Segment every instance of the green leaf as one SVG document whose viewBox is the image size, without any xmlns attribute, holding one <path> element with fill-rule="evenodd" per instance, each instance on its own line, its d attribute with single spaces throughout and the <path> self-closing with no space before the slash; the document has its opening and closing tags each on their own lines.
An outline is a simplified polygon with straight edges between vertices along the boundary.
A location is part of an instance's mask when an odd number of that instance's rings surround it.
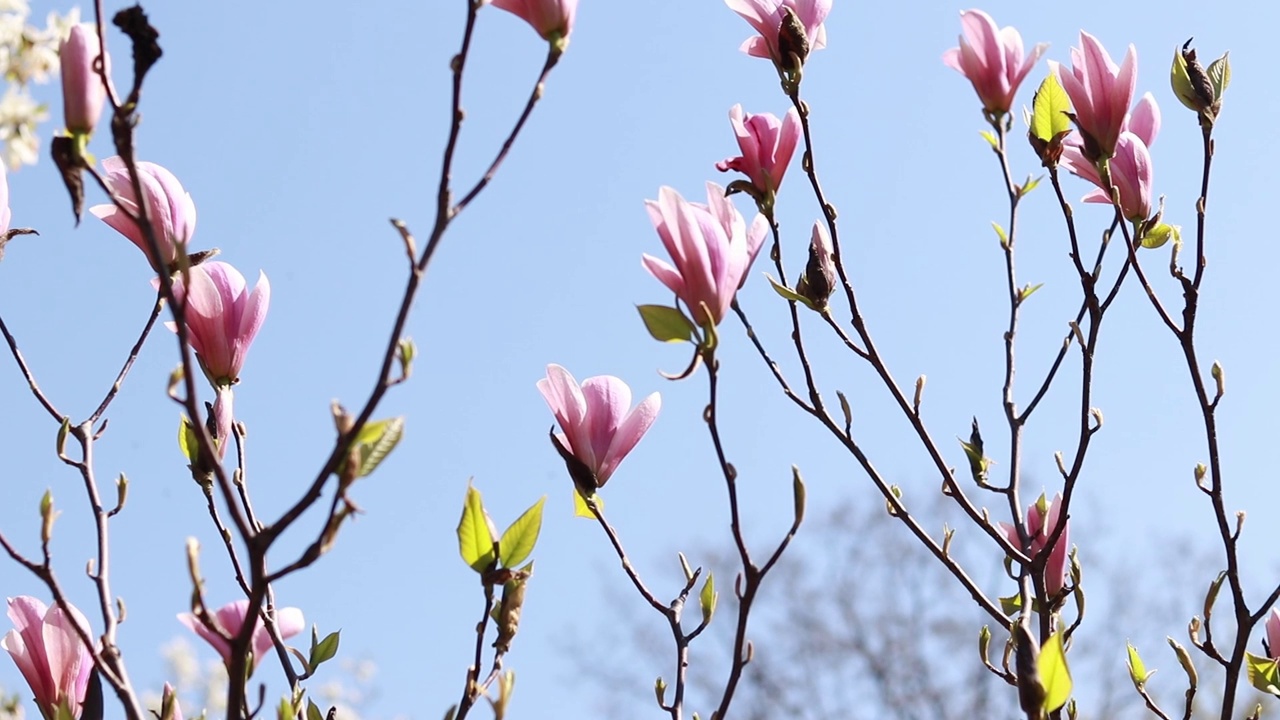
<svg viewBox="0 0 1280 720">
<path fill-rule="evenodd" d="M 985 130 L 980 133 L 983 138 L 991 145 L 994 150 L 999 148 L 998 141 L 994 134 L 990 131 Z"/>
<path fill-rule="evenodd" d="M 709 571 L 699 596 L 700 605 L 702 613 L 703 623 L 709 623 L 714 613 L 718 599 L 718 594 L 715 589 L 713 573 Z"/>
<path fill-rule="evenodd" d="M 324 720 L 324 715 L 316 704 L 309 698 L 306 713 L 307 720 Z"/>
<path fill-rule="evenodd" d="M 317 643 L 313 642 L 310 652 L 309 664 L 313 670 L 323 663 L 335 657 L 339 647 L 340 639 L 340 633 L 336 631 L 329 634 L 322 640 Z"/>
<path fill-rule="evenodd" d="M 694 331 L 694 325 L 678 308 L 666 306 L 649 304 L 636 306 L 651 336 L 661 342 L 691 342 Z"/>
<path fill-rule="evenodd" d="M 1280 660 L 1273 659 L 1246 653 L 1246 662 L 1249 681 L 1258 691 L 1280 696 Z"/>
<path fill-rule="evenodd" d="M 1206 73 L 1213 87 L 1215 100 L 1221 101 L 1222 97 L 1230 82 L 1231 76 L 1229 61 L 1228 57 L 1229 53 L 1224 53 L 1224 55 L 1211 63 L 1207 69 Z"/>
<path fill-rule="evenodd" d="M 1038 672 L 1045 691 L 1045 696 L 1042 706 L 1046 712 L 1052 712 L 1063 706 L 1071 696 L 1072 682 L 1067 664 L 1063 646 L 1062 632 L 1058 631 L 1045 642 L 1037 660 Z"/>
<path fill-rule="evenodd" d="M 1171 72 L 1171 86 L 1176 96 L 1183 105 L 1189 109 L 1198 112 L 1198 106 L 1199 101 L 1189 75 L 1186 60 L 1181 50 L 1175 49 Z"/>
<path fill-rule="evenodd" d="M 1033 101 L 1033 111 L 1030 131 L 1036 137 L 1045 142 L 1049 142 L 1058 135 L 1071 131 L 1070 121 L 1066 113 L 1071 110 L 1070 101 L 1054 74 L 1049 74 L 1036 91 Z"/>
<path fill-rule="evenodd" d="M 481 493 L 469 484 L 464 503 L 464 509 L 457 530 L 461 558 L 473 569 L 482 574 L 494 561 L 494 544 L 499 539 L 483 506 Z"/>
<path fill-rule="evenodd" d="M 595 520 L 595 516 L 587 505 L 585 500 L 579 491 L 575 488 L 573 493 L 575 516 Z M 605 503 L 599 493 L 595 493 L 592 499 L 598 510 L 602 513 L 604 512 Z"/>
<path fill-rule="evenodd" d="M 194 464 L 196 461 L 199 453 L 198 440 L 194 428 L 190 421 L 184 415 L 180 417 L 180 424 L 178 438 L 179 447 L 189 463 Z"/>
<path fill-rule="evenodd" d="M 540 532 L 543 508 L 546 499 L 544 495 L 508 527 L 502 536 L 499 544 L 502 566 L 506 568 L 516 567 L 530 555 L 534 548 Z"/>
<path fill-rule="evenodd" d="M 1040 283 L 1033 286 L 1029 284 L 1020 290 L 1019 295 L 1019 302 L 1024 301 L 1044 285 L 1044 283 Z"/>
<path fill-rule="evenodd" d="M 777 294 L 788 300 L 800 303 L 811 309 L 814 309 L 812 302 L 808 299 L 774 280 L 767 272 L 766 277 Z"/>
<path fill-rule="evenodd" d="M 1165 244 L 1171 239 L 1177 244 L 1181 244 L 1181 226 L 1159 223 L 1146 231 L 1140 239 L 1140 243 L 1142 247 L 1152 249 L 1159 248 Z"/>
<path fill-rule="evenodd" d="M 992 221 L 992 225 L 995 230 L 1000 242 L 1000 246 L 1004 248 L 1008 247 L 1009 242 L 1007 234 L 1000 224 Z"/>
<path fill-rule="evenodd" d="M 1037 187 L 1043 178 L 1043 175 L 1039 178 L 1031 178 L 1029 175 L 1027 182 L 1018 188 L 1018 197 L 1024 197 Z"/>
<path fill-rule="evenodd" d="M 404 416 L 372 422 L 366 424 L 357 437 L 356 441 L 360 455 L 359 477 L 369 476 L 396 446 L 403 435 Z"/>
<path fill-rule="evenodd" d="M 1148 672 L 1135 647 L 1130 643 L 1126 643 L 1128 656 L 1128 667 L 1130 676 L 1136 688 L 1141 690 L 1143 685 L 1154 671 Z"/>
<path fill-rule="evenodd" d="M 1021 609 L 1021 598 L 1019 593 L 1008 597 L 1000 597 L 999 599 L 1002 609 L 1007 616 L 1012 616 L 1018 613 Z"/>
</svg>

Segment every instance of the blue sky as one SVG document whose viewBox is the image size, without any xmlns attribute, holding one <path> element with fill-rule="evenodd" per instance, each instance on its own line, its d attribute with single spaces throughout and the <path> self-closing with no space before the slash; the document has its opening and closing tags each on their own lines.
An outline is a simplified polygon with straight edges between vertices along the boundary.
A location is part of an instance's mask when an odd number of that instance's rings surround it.
<svg viewBox="0 0 1280 720">
<path fill-rule="evenodd" d="M 354 495 L 366 511 L 321 563 L 277 589 L 325 631 L 343 627 L 343 655 L 377 660 L 379 693 L 372 714 L 438 718 L 458 698 L 481 605 L 475 575 L 458 559 L 454 530 L 470 476 L 503 526 L 544 493 L 550 498 L 521 631 L 508 662 L 519 678 L 513 711 L 524 717 L 583 716 L 621 691 L 576 674 L 563 638 L 605 626 L 662 623 L 639 599 L 606 602 L 602 586 L 626 582 L 597 527 L 570 516 L 570 484 L 545 435 L 552 418 L 533 385 L 552 361 L 578 375 L 618 374 L 641 396 L 660 389 L 663 414 L 607 488 L 608 512 L 649 583 L 671 596 L 680 578 L 673 551 L 728 542 L 723 486 L 701 420 L 706 375 L 671 384 L 655 372 L 682 369 L 686 352 L 648 339 L 632 306 L 670 298 L 640 266 L 640 253 L 661 251 L 641 205 L 664 184 L 697 198 L 717 161 L 736 153 L 727 110 L 783 113 L 788 106 L 767 63 L 736 51 L 751 28 L 716 0 L 655 0 L 641 5 L 583 0 L 570 48 L 499 178 L 454 225 L 432 265 L 409 328 L 421 352 L 412 382 L 390 392 L 379 416 L 408 414 L 406 441 Z M 146 82 L 138 154 L 175 172 L 199 208 L 195 246 L 215 246 L 248 276 L 263 268 L 272 280 L 272 308 L 237 387 L 237 416 L 249 425 L 250 489 L 262 514 L 279 514 L 311 480 L 332 440 L 329 400 L 356 405 L 367 395 L 404 280 L 403 247 L 386 219 L 400 217 L 422 237 L 428 233 L 447 118 L 448 62 L 459 42 L 464 2 L 287 5 L 236 0 L 208 5 L 162 0 L 147 6 L 166 54 Z M 998 168 L 978 132 L 985 127 L 969 83 L 939 61 L 959 33 L 958 6 L 936 2 L 864 5 L 837 0 L 828 23 L 829 47 L 811 57 L 804 76 L 823 182 L 840 209 L 848 258 L 873 333 L 901 383 L 927 373 L 926 419 L 957 465 L 964 456 L 944 439 L 967 433 L 971 415 L 985 423 L 989 455 L 1001 458 L 999 390 L 1004 312 L 1002 259 L 989 223 L 1007 215 Z M 1139 91 L 1154 91 L 1165 121 L 1153 150 L 1157 191 L 1167 195 L 1166 220 L 1191 227 L 1201 159 L 1195 118 L 1172 98 L 1167 77 L 1173 49 L 1192 35 L 1206 60 L 1230 49 L 1234 74 L 1219 129 L 1210 207 L 1210 260 L 1200 334 L 1204 357 L 1223 361 L 1229 382 L 1220 417 L 1231 507 L 1249 510 L 1242 550 L 1254 599 L 1276 584 L 1273 413 L 1278 401 L 1273 279 L 1280 253 L 1268 236 L 1275 200 L 1273 33 L 1280 10 L 1256 4 L 1082 2 L 1050 6 L 995 1 L 982 8 L 1062 62 L 1084 27 L 1119 57 L 1129 41 L 1138 46 Z M 1206 458 L 1185 369 L 1174 343 L 1134 284 L 1127 286 L 1106 321 L 1094 396 L 1107 421 L 1090 454 L 1072 534 L 1084 558 L 1101 553 L 1139 566 L 1173 536 L 1213 549 L 1209 504 L 1192 484 L 1191 467 Z M 42 232 L 11 243 L 0 268 L 0 310 L 49 394 L 78 417 L 95 407 L 151 308 L 150 273 L 138 249 L 91 217 L 75 229 L 50 162 L 10 176 L 14 224 Z M 187 608 L 183 539 L 201 538 L 211 603 L 235 598 L 229 568 L 174 442 L 178 410 L 163 394 L 177 355 L 171 335 L 156 332 L 115 404 L 97 460 L 103 479 L 125 471 L 132 481 L 129 507 L 114 523 L 116 587 L 130 607 L 120 638 L 136 683 L 157 688 L 163 680 L 158 646 L 183 631 L 172 615 Z M 742 475 L 748 536 L 758 547 L 773 543 L 790 522 L 790 464 L 800 465 L 817 508 L 852 497 L 875 502 L 871 486 L 825 435 L 784 401 L 739 331 L 729 329 L 723 354 L 728 453 Z M 0 432 L 9 462 L 0 529 L 34 549 L 39 495 L 51 487 L 63 511 L 54 552 L 60 574 L 84 608 L 92 599 L 79 571 L 90 550 L 78 481 L 52 455 L 55 427 L 39 411 L 10 361 L 0 361 Z M 464 91 L 467 116 L 455 177 L 466 188 L 493 157 L 541 67 L 544 44 L 519 20 L 488 7 L 483 11 Z M 1024 282 L 1046 282 L 1024 312 L 1019 361 L 1022 404 L 1056 348 L 1078 301 L 1060 217 L 1046 187 L 1026 203 L 1018 259 Z M 824 387 L 850 395 L 857 434 L 881 469 L 911 497 L 937 491 L 930 465 L 870 372 L 810 326 Z M 1025 473 L 1054 492 L 1054 451 L 1072 447 L 1075 388 L 1064 383 L 1045 403 L 1027 436 Z M 782 188 L 779 213 L 787 249 L 796 258 L 818 213 L 796 163 Z M 781 352 L 783 311 L 756 267 L 741 299 Z M 1181 598 L 1191 615 L 1209 578 L 1191 575 L 1184 586 L 1137 589 Z M 0 566 L 4 594 L 41 594 L 37 582 L 9 563 Z M 1075 204 L 1084 235 L 1097 238 L 1111 216 L 1108 208 Z M 1015 176 L 1039 172 L 1028 149 L 1015 142 Z M 111 35 L 119 86 L 127 82 L 124 39 Z M 275 561 L 304 546 L 310 530 L 283 540 Z M 1024 104 L 1048 68 L 1042 61 L 1018 98 Z M 1 664 L 0 684 L 17 686 L 17 670 Z M 38 88 L 60 118 L 56 87 Z M 1115 647 L 1121 673 L 1123 638 L 1092 638 Z M 1074 178 L 1064 181 L 1074 198 L 1088 190 Z M 956 542 L 986 542 L 965 526 Z M 1179 623 L 1146 639 L 1154 649 Z M 106 127 L 92 149 L 107 154 Z"/>
</svg>

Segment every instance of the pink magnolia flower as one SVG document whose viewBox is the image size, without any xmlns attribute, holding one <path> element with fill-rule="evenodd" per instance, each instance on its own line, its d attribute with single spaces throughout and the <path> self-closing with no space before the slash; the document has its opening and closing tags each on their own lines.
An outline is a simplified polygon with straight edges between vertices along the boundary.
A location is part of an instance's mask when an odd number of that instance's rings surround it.
<svg viewBox="0 0 1280 720">
<path fill-rule="evenodd" d="M 1270 656 L 1274 659 L 1280 659 L 1280 609 L 1273 608 L 1265 624 L 1265 628 Z"/>
<path fill-rule="evenodd" d="M 71 27 L 67 38 L 62 41 L 59 47 L 64 108 L 64 116 L 67 130 L 73 134 L 91 134 L 98 122 L 106 97 L 107 91 L 100 74 L 94 70 L 94 64 L 100 53 L 103 58 L 105 74 L 109 77 L 111 68 L 109 55 L 102 52 L 95 25 L 91 23 L 81 23 Z"/>
<path fill-rule="evenodd" d="M 249 608 L 248 600 L 242 599 L 217 609 L 212 616 L 213 624 L 227 637 L 234 638 L 243 628 Z M 229 669 L 231 662 L 231 648 L 229 642 L 207 627 L 191 613 L 180 613 L 177 617 L 180 622 L 210 644 L 222 657 Z M 299 608 L 287 607 L 276 610 L 276 625 L 282 639 L 287 639 L 300 633 L 305 627 L 304 615 Z M 255 616 L 255 627 L 252 640 L 252 656 L 250 660 L 250 672 L 258 661 L 272 648 L 273 642 L 260 617 Z"/>
<path fill-rule="evenodd" d="M 787 59 L 781 57 L 778 45 L 779 30 L 783 20 L 783 7 L 791 8 L 805 29 L 810 51 L 826 47 L 826 34 L 824 22 L 831 9 L 832 0 L 725 0 L 728 7 L 738 14 L 756 29 L 759 35 L 748 38 L 739 49 L 754 57 L 771 58 L 777 63 Z"/>
<path fill-rule="evenodd" d="M 562 366 L 552 364 L 547 366 L 547 378 L 538 381 L 537 385 L 563 432 L 557 434 L 560 443 L 593 473 L 596 488 L 606 483 L 621 462 L 645 434 L 656 418 L 661 406 L 660 393 L 653 392 L 635 407 L 631 407 L 632 394 L 628 385 L 616 376 L 599 376 L 588 378 L 580 386 L 572 375 Z"/>
<path fill-rule="evenodd" d="M 1068 73 L 1060 64 L 1051 61 L 1050 65 L 1070 99 L 1074 110 L 1076 124 L 1083 136 L 1083 145 L 1086 157 L 1093 161 L 1112 157 L 1136 87 L 1136 50 L 1131 43 L 1122 64 L 1117 67 L 1101 44 L 1091 34 L 1081 31 L 1081 48 L 1071 48 L 1072 68 Z"/>
<path fill-rule="evenodd" d="M 771 113 L 755 114 L 744 113 L 740 104 L 735 104 L 730 111 L 730 118 L 742 156 L 725 159 L 715 165 L 722 172 L 733 170 L 746 174 L 761 196 L 771 200 L 778 189 L 799 140 L 802 130 L 799 116 L 794 108 L 790 109 L 782 121 Z"/>
<path fill-rule="evenodd" d="M 988 113 L 999 115 L 1009 112 L 1020 84 L 1047 48 L 1047 43 L 1036 44 L 1030 55 L 1024 56 L 1022 37 L 1014 27 L 998 28 L 993 19 L 983 11 L 974 9 L 961 12 L 963 34 L 959 41 L 959 47 L 948 50 L 943 56 L 943 62 L 969 79 Z"/>
<path fill-rule="evenodd" d="M 70 606 L 72 617 L 68 617 L 58 606 L 49 607 L 34 597 L 21 596 L 8 599 L 8 614 L 15 627 L 0 642 L 0 646 L 9 652 L 30 688 L 42 715 L 47 718 L 57 717 L 59 707 L 66 707 L 73 717 L 79 718 L 88 683 L 94 664 L 91 653 L 84 645 L 74 626 L 89 629 L 88 620 L 76 609 Z"/>
<path fill-rule="evenodd" d="M 1137 223 L 1145 220 L 1152 215 L 1153 169 L 1149 151 L 1159 132 L 1161 121 L 1160 111 L 1154 98 L 1148 91 L 1138 102 L 1131 113 L 1124 118 L 1114 154 L 1108 164 L 1111 180 L 1119 191 L 1121 212 L 1126 218 Z M 1084 202 L 1111 204 L 1112 200 L 1109 189 L 1103 182 L 1095 164 L 1086 157 L 1083 140 L 1077 130 L 1065 139 L 1062 161 L 1070 172 L 1099 187 L 1084 197 Z"/>
<path fill-rule="evenodd" d="M 217 386 L 234 384 L 238 379 L 249 348 L 265 319 L 269 305 L 270 287 L 267 277 L 262 272 L 253 291 L 248 291 L 245 279 L 233 266 L 221 261 L 211 261 L 192 267 L 189 271 L 189 287 L 184 286 L 182 275 L 174 277 L 175 298 L 186 298 L 185 317 L 190 343 L 210 381 Z M 174 323 L 167 323 L 171 330 L 176 330 Z"/>
<path fill-rule="evenodd" d="M 567 41 L 572 29 L 578 0 L 492 0 L 493 6 L 510 12 L 525 20 L 548 42 Z"/>
<path fill-rule="evenodd" d="M 1043 494 L 1036 503 L 1029 506 L 1026 521 L 1027 531 L 1032 544 L 1027 553 L 1033 557 L 1042 551 L 1056 527 L 1059 520 L 1062 496 L 1058 493 L 1051 502 L 1047 502 Z M 1049 554 L 1044 569 L 1044 579 L 1046 591 L 1049 596 L 1055 595 L 1064 588 L 1069 544 L 1069 522 Z M 1000 523 L 1001 528 L 1012 545 L 1021 546 L 1017 530 L 1012 524 Z"/>
<path fill-rule="evenodd" d="M 646 208 L 671 259 L 672 264 L 647 254 L 642 256 L 643 266 L 656 278 L 673 291 L 688 308 L 699 325 L 718 325 L 729 308 L 768 232 L 768 224 L 763 215 L 757 214 L 749 230 L 741 215 L 725 196 L 722 188 L 714 183 L 707 183 L 708 205 L 687 202 L 671 187 L 661 187 L 658 201 L 646 200 Z"/>
<path fill-rule="evenodd" d="M 185 247 L 194 232 L 196 220 L 196 211 L 193 201 L 174 175 L 161 166 L 147 162 L 137 162 L 137 168 L 149 219 L 160 251 L 159 258 L 152 258 L 145 235 L 140 226 L 113 204 L 104 204 L 91 207 L 90 212 L 123 235 L 144 252 L 156 272 L 168 274 L 175 260 L 179 247 Z M 105 180 L 113 195 L 134 215 L 139 214 L 139 202 L 134 192 L 128 169 L 122 159 L 117 156 L 104 159 Z"/>
</svg>

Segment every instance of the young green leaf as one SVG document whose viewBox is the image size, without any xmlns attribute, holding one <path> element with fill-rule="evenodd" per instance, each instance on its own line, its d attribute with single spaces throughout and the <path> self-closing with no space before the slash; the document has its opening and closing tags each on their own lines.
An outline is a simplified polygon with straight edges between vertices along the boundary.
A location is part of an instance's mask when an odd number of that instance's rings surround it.
<svg viewBox="0 0 1280 720">
<path fill-rule="evenodd" d="M 383 460 L 396 446 L 402 437 L 404 424 L 404 416 L 367 423 L 356 438 L 361 460 L 359 470 L 359 476 L 364 477 L 372 473 Z"/>
<path fill-rule="evenodd" d="M 506 568 L 516 567 L 528 557 L 534 548 L 540 532 L 543 507 L 546 497 L 543 496 L 508 527 L 502 536 L 499 544 L 501 565 Z"/>
<path fill-rule="evenodd" d="M 699 596 L 700 605 L 702 612 L 703 623 L 709 623 L 714 613 L 718 599 L 718 594 L 715 589 L 713 573 L 709 571 Z"/>
<path fill-rule="evenodd" d="M 180 417 L 180 423 L 178 439 L 180 449 L 190 464 L 195 464 L 199 453 L 198 440 L 194 428 L 190 421 L 184 415 Z"/>
<path fill-rule="evenodd" d="M 1246 661 L 1248 678 L 1252 686 L 1260 691 L 1274 695 L 1280 696 L 1280 660 L 1255 655 L 1246 652 Z"/>
<path fill-rule="evenodd" d="M 1211 63 L 1207 69 L 1206 73 L 1214 89 L 1214 98 L 1220 102 L 1230 82 L 1231 76 L 1229 61 L 1228 57 L 1229 53 L 1224 53 L 1224 55 Z"/>
<path fill-rule="evenodd" d="M 991 222 L 1000 242 L 1000 246 L 1003 248 L 1008 247 L 1009 243 L 1008 237 L 1006 232 L 1001 225 L 995 222 Z"/>
<path fill-rule="evenodd" d="M 339 647 L 340 639 L 340 633 L 336 631 L 329 634 L 322 640 L 317 643 L 313 639 L 313 643 L 310 650 L 309 665 L 313 670 L 323 663 L 335 657 Z"/>
<path fill-rule="evenodd" d="M 1181 226 L 1159 223 L 1145 232 L 1140 239 L 1140 243 L 1142 247 L 1150 249 L 1159 248 L 1165 244 L 1171 239 L 1177 243 L 1181 243 Z"/>
<path fill-rule="evenodd" d="M 573 495 L 575 516 L 584 518 L 594 520 L 595 516 L 587 505 L 585 500 L 579 491 L 575 488 Z M 603 513 L 605 505 L 603 499 L 599 493 L 594 493 L 592 500 L 599 511 Z"/>
<path fill-rule="evenodd" d="M 1043 709 L 1047 712 L 1052 712 L 1063 706 L 1071 695 L 1072 683 L 1063 647 L 1062 632 L 1058 631 L 1045 642 L 1037 660 L 1038 672 L 1045 691 Z"/>
<path fill-rule="evenodd" d="M 1033 101 L 1033 110 L 1030 130 L 1033 135 L 1044 142 L 1048 142 L 1059 135 L 1070 131 L 1070 121 L 1066 114 L 1071 110 L 1070 100 L 1054 74 L 1049 74 L 1036 91 Z"/>
<path fill-rule="evenodd" d="M 473 569 L 482 574 L 494 561 L 494 545 L 498 539 L 484 508 L 480 492 L 469 484 L 464 502 L 464 509 L 457 530 L 461 558 Z"/>
<path fill-rule="evenodd" d="M 997 139 L 994 134 L 990 131 L 985 130 L 980 133 L 983 138 L 990 144 L 993 149 L 998 149 L 998 143 Z"/>
<path fill-rule="evenodd" d="M 677 308 L 661 305 L 637 305 L 638 311 L 642 318 L 650 335 L 655 339 L 661 342 L 691 342 L 693 335 L 694 327 L 691 321 Z"/>
<path fill-rule="evenodd" d="M 815 309 L 811 301 L 807 298 L 799 294 L 776 281 L 772 277 L 766 273 L 765 275 L 776 293 L 787 300 L 797 302 L 811 309 Z"/>
<path fill-rule="evenodd" d="M 309 698 L 307 702 L 306 716 L 307 720 L 324 720 L 324 715 L 317 705 Z"/>
<path fill-rule="evenodd" d="M 1131 679 L 1138 690 L 1141 690 L 1143 685 L 1154 671 L 1148 672 L 1135 647 L 1130 643 L 1126 643 L 1128 656 L 1128 668 Z"/>
</svg>

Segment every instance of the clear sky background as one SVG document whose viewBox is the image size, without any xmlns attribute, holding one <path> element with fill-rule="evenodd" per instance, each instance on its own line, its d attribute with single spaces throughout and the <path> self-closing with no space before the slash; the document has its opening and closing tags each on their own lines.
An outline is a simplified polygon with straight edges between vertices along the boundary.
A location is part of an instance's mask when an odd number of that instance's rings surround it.
<svg viewBox="0 0 1280 720">
<path fill-rule="evenodd" d="M 343 628 L 342 656 L 374 659 L 380 667 L 372 715 L 438 718 L 460 694 L 481 607 L 480 584 L 458 557 L 454 532 L 469 476 L 502 527 L 543 494 L 549 500 L 522 626 L 508 663 L 518 674 L 516 717 L 582 717 L 649 689 L 607 687 L 577 669 L 564 648 L 600 628 L 663 623 L 637 596 L 602 591 L 626 582 L 596 525 L 571 517 L 570 484 L 546 434 L 552 419 L 534 385 L 552 361 L 578 375 L 618 374 L 639 396 L 661 390 L 662 416 L 605 490 L 610 516 L 650 585 L 663 597 L 675 594 L 680 575 L 673 551 L 729 542 L 723 485 L 701 419 L 707 376 L 670 384 L 656 373 L 683 368 L 687 350 L 650 340 L 632 306 L 671 298 L 640 266 L 640 253 L 662 251 L 641 204 L 666 184 L 697 200 L 717 161 L 738 153 L 726 114 L 732 105 L 780 114 L 789 106 L 768 63 L 737 52 L 752 29 L 717 0 L 583 1 L 571 45 L 498 179 L 454 225 L 431 268 L 408 329 L 422 352 L 411 382 L 390 392 L 378 416 L 409 415 L 405 442 L 353 495 L 366 511 L 320 564 L 277 587 L 281 603 L 300 606 L 323 632 Z M 249 277 L 263 268 L 272 280 L 272 307 L 237 388 L 237 414 L 249 426 L 249 483 L 260 513 L 272 518 L 302 493 L 333 441 L 330 399 L 357 407 L 368 394 L 405 278 L 403 247 L 386 219 L 401 217 L 423 238 L 429 231 L 447 119 L 448 63 L 460 40 L 465 2 L 289 3 L 156 1 L 146 5 L 166 53 L 146 82 L 138 154 L 175 172 L 200 212 L 194 246 L 216 247 Z M 812 108 L 819 172 L 840 213 L 847 256 L 871 329 L 901 384 L 927 373 L 925 417 L 953 464 L 965 463 L 958 443 L 974 414 L 983 422 L 992 458 L 1005 454 L 999 400 L 1006 304 L 1001 254 L 989 223 L 1008 215 L 998 168 L 979 131 L 986 127 L 969 83 L 939 60 L 959 35 L 959 5 L 937 2 L 864 4 L 837 0 L 827 26 L 829 47 L 809 59 L 803 91 Z M 1084 27 L 1119 58 L 1130 41 L 1139 48 L 1138 92 L 1154 91 L 1165 118 L 1153 151 L 1157 192 L 1167 195 L 1166 220 L 1192 228 L 1201 157 L 1196 119 L 1171 96 L 1167 73 L 1174 49 L 1191 36 L 1206 61 L 1230 49 L 1234 76 L 1217 134 L 1201 353 L 1225 364 L 1228 392 L 1220 413 L 1229 506 L 1249 510 L 1242 548 L 1254 603 L 1278 581 L 1275 470 L 1276 349 L 1275 126 L 1274 32 L 1280 11 L 1263 3 L 1004 3 L 983 8 L 1062 62 Z M 1207 459 L 1185 367 L 1174 343 L 1136 286 L 1128 284 L 1105 322 L 1094 396 L 1107 421 L 1091 452 L 1071 533 L 1082 554 L 1139 567 L 1175 537 L 1218 555 L 1209 504 L 1192 482 L 1192 465 Z M 51 398 L 79 418 L 97 405 L 152 307 L 151 274 L 139 250 L 90 216 L 77 230 L 50 162 L 11 175 L 13 222 L 41 232 L 12 242 L 0 267 L 0 310 Z M 103 484 L 121 470 L 132 480 L 128 509 L 114 521 L 115 586 L 130 608 L 120 639 L 136 683 L 157 689 L 164 680 L 158 647 L 184 631 L 172 617 L 188 605 L 183 539 L 200 537 L 211 604 L 235 599 L 235 584 L 175 440 L 178 409 L 163 393 L 177 358 L 170 333 L 156 331 L 115 404 L 96 462 Z M 727 324 L 723 354 L 726 448 L 741 475 L 749 540 L 763 553 L 790 524 L 790 464 L 804 471 L 814 508 L 874 495 L 868 480 L 818 427 L 787 404 L 735 325 Z M 0 529 L 26 549 L 37 549 L 39 496 L 51 487 L 62 510 L 55 545 L 57 569 L 82 609 L 94 603 L 81 571 L 91 549 L 79 480 L 53 456 L 56 427 L 36 405 L 10 360 L 0 360 L 0 436 L 6 462 Z M 541 66 L 545 44 L 513 15 L 483 10 L 465 83 L 466 118 L 455 178 L 469 188 L 504 138 Z M 1018 245 L 1021 282 L 1046 282 L 1023 313 L 1018 397 L 1025 406 L 1079 303 L 1061 218 L 1047 186 L 1027 199 Z M 885 475 L 921 500 L 940 484 L 916 441 L 866 367 L 809 325 L 824 391 L 845 390 L 854 404 L 855 432 Z M 1026 435 L 1025 470 L 1033 486 L 1057 491 L 1053 451 L 1075 447 L 1076 362 L 1072 361 Z M 817 211 L 796 157 L 779 198 L 785 245 L 796 270 Z M 758 263 L 741 297 L 777 354 L 784 354 L 783 305 L 763 280 Z M 1124 588 L 1128 603 L 1177 598 L 1190 616 L 1211 576 L 1189 573 L 1180 584 Z M 2 593 L 44 595 L 39 582 L 9 563 L 0 563 Z M 1083 237 L 1098 238 L 1112 211 L 1075 203 Z M 1180 307 L 1163 251 L 1146 256 L 1168 303 Z M 305 545 L 320 517 L 308 517 L 274 554 L 280 562 Z M 118 87 L 128 83 L 125 38 L 111 32 Z M 1014 141 L 1015 176 L 1040 173 L 1028 147 Z M 1184 619 L 1141 640 L 1154 658 L 1165 634 L 1183 637 Z M 1010 594 L 989 546 L 989 594 Z M 1113 648 L 1123 674 L 1123 637 L 1081 636 Z M 1017 98 L 1022 105 L 1049 69 L 1040 63 Z M 36 90 L 61 122 L 56 85 Z M 984 546 L 982 535 L 963 525 L 955 542 Z M 21 676 L 4 661 L 0 683 L 13 689 Z M 91 149 L 110 155 L 105 122 Z M 807 537 L 795 552 L 817 551 L 823 538 Z M 1178 677 L 1170 655 L 1150 664 Z M 689 709 L 707 712 L 712 699 L 693 696 Z M 34 18 L 68 5 L 33 4 Z M 715 568 L 727 592 L 732 568 Z M 1089 188 L 1066 179 L 1073 198 Z M 667 663 L 642 674 L 671 676 Z M 974 493 L 995 509 L 1003 500 Z"/>
</svg>

